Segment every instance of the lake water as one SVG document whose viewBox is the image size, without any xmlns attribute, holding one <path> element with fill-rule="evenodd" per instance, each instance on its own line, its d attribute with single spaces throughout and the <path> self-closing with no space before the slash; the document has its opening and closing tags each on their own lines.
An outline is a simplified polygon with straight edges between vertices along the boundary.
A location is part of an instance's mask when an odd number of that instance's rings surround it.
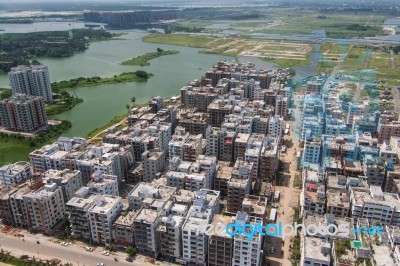
<svg viewBox="0 0 400 266">
<path fill-rule="evenodd" d="M 103 125 L 116 116 L 126 112 L 126 106 L 132 96 L 136 97 L 138 103 L 144 103 L 152 96 L 158 95 L 167 98 L 178 94 L 180 88 L 188 82 L 196 78 L 200 78 L 203 73 L 218 60 L 232 60 L 231 57 L 198 53 L 198 49 L 176 46 L 143 43 L 140 39 L 148 33 L 142 32 L 130 32 L 122 37 L 126 40 L 114 40 L 91 43 L 89 49 L 83 53 L 78 54 L 70 58 L 39 58 L 38 60 L 49 67 L 51 81 L 57 81 L 80 77 L 100 76 L 105 77 L 112 76 L 124 72 L 134 71 L 142 69 L 155 75 L 146 82 L 137 82 L 114 84 L 109 84 L 71 90 L 73 94 L 85 100 L 71 110 L 54 117 L 58 119 L 65 119 L 71 121 L 73 126 L 65 135 L 70 136 L 85 136 L 92 130 Z M 137 66 L 124 66 L 119 64 L 125 60 L 152 51 L 156 51 L 157 47 L 167 50 L 179 50 L 179 54 L 160 57 L 150 61 L 151 65 L 143 67 Z M 6 75 L 0 75 L 0 87 L 7 86 L 9 82 Z"/>
<path fill-rule="evenodd" d="M 56 119 L 65 119 L 71 121 L 73 126 L 65 135 L 85 137 L 90 131 L 103 125 L 116 116 L 126 112 L 125 106 L 129 103 L 132 96 L 136 97 L 138 103 L 144 103 L 152 96 L 158 95 L 167 98 L 178 94 L 180 88 L 193 79 L 199 79 L 204 72 L 219 60 L 233 60 L 233 57 L 199 53 L 199 49 L 180 46 L 145 43 L 140 40 L 149 33 L 141 31 L 129 31 L 119 39 L 92 43 L 88 50 L 69 58 L 39 58 L 38 60 L 49 67 L 51 81 L 67 80 L 72 78 L 98 76 L 107 77 L 122 73 L 142 69 L 155 75 L 146 82 L 136 82 L 104 85 L 74 89 L 69 91 L 85 101 L 71 110 L 55 116 Z M 124 66 L 120 64 L 124 60 L 141 55 L 147 52 L 156 51 L 157 47 L 167 50 L 178 50 L 179 54 L 160 57 L 150 61 L 151 65 L 143 67 L 137 66 Z M 258 58 L 240 57 L 241 61 L 256 63 L 256 67 L 267 69 L 275 66 Z M 37 28 L 39 23 L 17 25 L 20 32 L 26 32 L 33 28 Z M 3 74 L 0 78 L 0 87 L 9 87 L 8 76 Z M 58 29 L 69 26 L 69 22 L 63 24 L 57 24 Z M 11 24 L 0 24 L 0 28 L 5 28 Z M 49 22 L 47 26 L 51 27 L 54 22 Z"/>
</svg>

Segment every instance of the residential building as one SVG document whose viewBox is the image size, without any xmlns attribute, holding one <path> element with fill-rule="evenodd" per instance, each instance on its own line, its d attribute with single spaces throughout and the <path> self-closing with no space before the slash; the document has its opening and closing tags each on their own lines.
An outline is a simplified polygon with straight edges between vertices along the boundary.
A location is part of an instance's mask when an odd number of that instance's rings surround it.
<svg viewBox="0 0 400 266">
<path fill-rule="evenodd" d="M 92 180 L 87 184 L 87 187 L 89 187 L 93 193 L 101 194 L 102 195 L 119 196 L 118 183 L 117 176 L 104 174 L 100 171 L 96 171 L 92 176 Z"/>
<path fill-rule="evenodd" d="M 62 190 L 64 201 L 67 202 L 74 197 L 76 192 L 83 186 L 81 172 L 77 170 L 71 170 L 65 169 L 61 171 L 59 170 L 47 170 L 44 175 L 43 182 L 46 183 L 56 183 Z"/>
<path fill-rule="evenodd" d="M 134 220 L 137 214 L 137 211 L 131 210 L 123 210 L 117 218 L 112 225 L 112 245 L 118 247 L 122 248 L 126 248 L 131 246 L 135 244 L 134 237 Z"/>
<path fill-rule="evenodd" d="M 141 254 L 155 258 L 157 258 L 160 253 L 159 239 L 157 232 L 157 228 L 160 222 L 160 215 L 159 211 L 152 209 L 142 208 L 138 213 L 134 220 L 134 224 L 135 244 L 137 251 Z"/>
<path fill-rule="evenodd" d="M 261 266 L 263 254 L 263 249 L 262 245 L 263 241 L 261 234 L 254 234 L 250 239 L 246 235 L 240 234 L 236 234 L 234 237 L 234 243 L 232 261 L 232 266 L 250 265 L 253 266 Z M 250 219 L 247 213 L 243 212 L 238 212 L 235 222 L 242 225 L 247 224 L 254 224 L 260 221 L 256 219 Z"/>
<path fill-rule="evenodd" d="M 160 253 L 163 257 L 171 259 L 180 258 L 182 257 L 182 241 L 181 243 L 182 237 L 182 228 L 185 218 L 184 216 L 174 215 L 170 214 L 170 215 L 162 217 L 157 228 L 157 231 L 160 249 Z"/>
<path fill-rule="evenodd" d="M 208 237 L 208 266 L 218 266 L 222 265 L 227 266 L 232 266 L 233 246 L 233 240 L 232 236 L 228 235 L 225 229 L 232 221 L 232 217 L 218 214 L 214 215 L 211 225 L 213 229 Z"/>
<path fill-rule="evenodd" d="M 52 102 L 52 92 L 49 74 L 48 67 L 43 65 L 37 65 L 25 66 L 21 65 L 21 66 L 11 68 L 10 72 L 8 74 L 13 95 L 20 93 L 26 94 L 27 95 L 38 96 L 42 97 L 45 102 Z"/>
<path fill-rule="evenodd" d="M 345 193 L 333 190 L 329 190 L 328 192 L 327 190 L 327 213 L 334 214 L 335 216 L 344 217 L 348 217 L 350 212 L 350 200 L 349 196 Z"/>
<path fill-rule="evenodd" d="M 331 266 L 331 245 L 329 242 L 319 238 L 305 236 L 301 238 L 301 251 L 302 251 L 300 263 L 301 266 L 309 265 L 316 266 L 320 265 L 321 266 Z"/>
<path fill-rule="evenodd" d="M 48 233 L 52 232 L 60 222 L 64 220 L 65 216 L 65 201 L 63 195 L 62 188 L 55 183 L 47 183 L 42 187 L 25 195 L 23 198 L 26 208 L 29 219 L 31 229 L 43 232 Z"/>
<path fill-rule="evenodd" d="M 31 96 L 17 93 L 10 97 L 6 99 L 0 100 L 0 123 L 6 130 L 15 132 L 28 133 L 36 133 L 45 129 L 48 127 L 48 123 L 47 116 L 45 109 L 45 105 L 43 99 L 38 96 Z"/>
<path fill-rule="evenodd" d="M 157 150 L 148 150 L 150 151 L 146 151 L 142 154 L 143 170 L 143 181 L 147 182 L 151 182 L 154 178 L 156 178 L 161 175 L 161 174 L 164 170 L 166 166 L 166 155 L 165 151 Z"/>
<path fill-rule="evenodd" d="M 94 243 L 110 246 L 112 242 L 112 226 L 114 221 L 118 216 L 121 212 L 122 206 L 121 198 L 119 197 L 107 195 L 101 195 L 93 201 L 92 205 L 88 208 L 90 226 L 91 232 L 91 238 Z"/>
<path fill-rule="evenodd" d="M 30 164 L 27 162 L 17 162 L 17 163 L 5 165 L 1 167 L 0 168 L 0 177 L 1 185 L 4 187 L 8 187 L 12 185 L 19 184 L 23 182 L 31 177 Z"/>
<path fill-rule="evenodd" d="M 263 182 L 270 182 L 274 181 L 275 175 L 278 168 L 279 158 L 279 138 L 268 135 L 264 138 L 264 142 L 261 151 L 259 162 L 259 176 Z"/>
<path fill-rule="evenodd" d="M 284 124 L 283 126 L 283 118 L 279 116 L 275 115 L 276 116 L 273 116 L 269 119 L 268 134 L 277 137 L 281 137 Z"/>
<path fill-rule="evenodd" d="M 208 106 L 208 111 L 210 115 L 210 125 L 213 127 L 220 127 L 226 115 L 231 114 L 233 110 L 233 105 L 226 104 L 224 101 L 220 100 L 215 100 L 210 104 Z"/>
<path fill-rule="evenodd" d="M 178 125 L 185 128 L 185 130 L 191 134 L 196 135 L 201 134 L 204 138 L 206 135 L 206 131 L 209 124 L 209 121 L 210 117 L 208 113 L 194 112 L 185 112 L 182 110 L 179 117 Z"/>
</svg>

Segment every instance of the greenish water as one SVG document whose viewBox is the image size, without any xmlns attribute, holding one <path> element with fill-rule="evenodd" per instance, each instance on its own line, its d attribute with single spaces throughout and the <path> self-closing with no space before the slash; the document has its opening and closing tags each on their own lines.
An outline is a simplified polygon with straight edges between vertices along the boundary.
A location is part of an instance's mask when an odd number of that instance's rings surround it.
<svg viewBox="0 0 400 266">
<path fill-rule="evenodd" d="M 49 67 L 51 81 L 59 81 L 79 77 L 101 76 L 106 77 L 125 72 L 142 69 L 155 75 L 146 82 L 140 82 L 109 84 L 92 87 L 87 87 L 71 90 L 72 93 L 85 100 L 71 110 L 54 117 L 58 119 L 65 119 L 71 121 L 73 126 L 65 135 L 70 136 L 79 136 L 84 137 L 92 130 L 103 125 L 116 116 L 126 112 L 126 106 L 132 96 L 136 97 L 138 103 L 144 103 L 152 96 L 159 95 L 167 98 L 178 94 L 181 87 L 193 79 L 200 78 L 202 74 L 218 60 L 233 60 L 231 57 L 198 53 L 198 49 L 178 46 L 142 43 L 141 39 L 148 33 L 142 32 L 130 32 L 122 37 L 125 39 L 91 43 L 88 50 L 73 57 L 60 59 L 48 58 L 40 58 L 39 61 Z M 119 64 L 123 61 L 147 52 L 156 51 L 157 47 L 167 50 L 179 50 L 179 54 L 162 57 L 151 60 L 151 65 L 143 67 L 137 66 L 124 66 Z M 3 74 L 0 78 L 0 87 L 8 86 L 8 78 Z"/>
</svg>

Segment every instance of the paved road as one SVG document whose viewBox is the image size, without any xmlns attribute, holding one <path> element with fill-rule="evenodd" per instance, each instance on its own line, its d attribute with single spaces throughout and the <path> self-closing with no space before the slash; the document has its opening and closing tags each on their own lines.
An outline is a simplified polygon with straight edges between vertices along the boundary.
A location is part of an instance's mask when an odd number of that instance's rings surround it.
<svg viewBox="0 0 400 266">
<path fill-rule="evenodd" d="M 22 255 L 27 255 L 41 259 L 49 259 L 57 258 L 66 263 L 68 262 L 80 266 L 86 265 L 87 266 L 94 266 L 100 262 L 104 263 L 108 266 L 113 265 L 129 265 L 133 266 L 150 265 L 156 265 L 144 261 L 132 262 L 132 263 L 125 261 L 126 254 L 119 252 L 112 254 L 108 257 L 101 255 L 102 247 L 98 247 L 95 251 L 91 252 L 86 251 L 82 245 L 82 247 L 76 244 L 71 245 L 67 247 L 62 246 L 59 244 L 50 242 L 48 237 L 38 236 L 25 236 L 23 242 L 21 238 L 0 233 L 0 248 L 11 252 L 11 254 L 18 257 Z M 118 262 L 114 262 L 114 258 L 118 258 Z M 35 243 L 39 239 L 40 244 Z"/>
</svg>

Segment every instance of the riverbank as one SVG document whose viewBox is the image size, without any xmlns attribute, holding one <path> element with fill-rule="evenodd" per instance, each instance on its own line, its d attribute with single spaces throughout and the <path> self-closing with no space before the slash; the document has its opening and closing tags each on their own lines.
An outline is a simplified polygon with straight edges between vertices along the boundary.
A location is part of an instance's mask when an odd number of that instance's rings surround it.
<svg viewBox="0 0 400 266">
<path fill-rule="evenodd" d="M 124 61 L 120 64 L 125 65 L 144 66 L 150 65 L 149 61 L 156 58 L 163 56 L 176 54 L 180 53 L 179 51 L 169 50 L 165 51 L 159 48 L 157 48 L 157 52 L 150 52 L 140 56 L 135 57 L 129 60 Z"/>
</svg>

